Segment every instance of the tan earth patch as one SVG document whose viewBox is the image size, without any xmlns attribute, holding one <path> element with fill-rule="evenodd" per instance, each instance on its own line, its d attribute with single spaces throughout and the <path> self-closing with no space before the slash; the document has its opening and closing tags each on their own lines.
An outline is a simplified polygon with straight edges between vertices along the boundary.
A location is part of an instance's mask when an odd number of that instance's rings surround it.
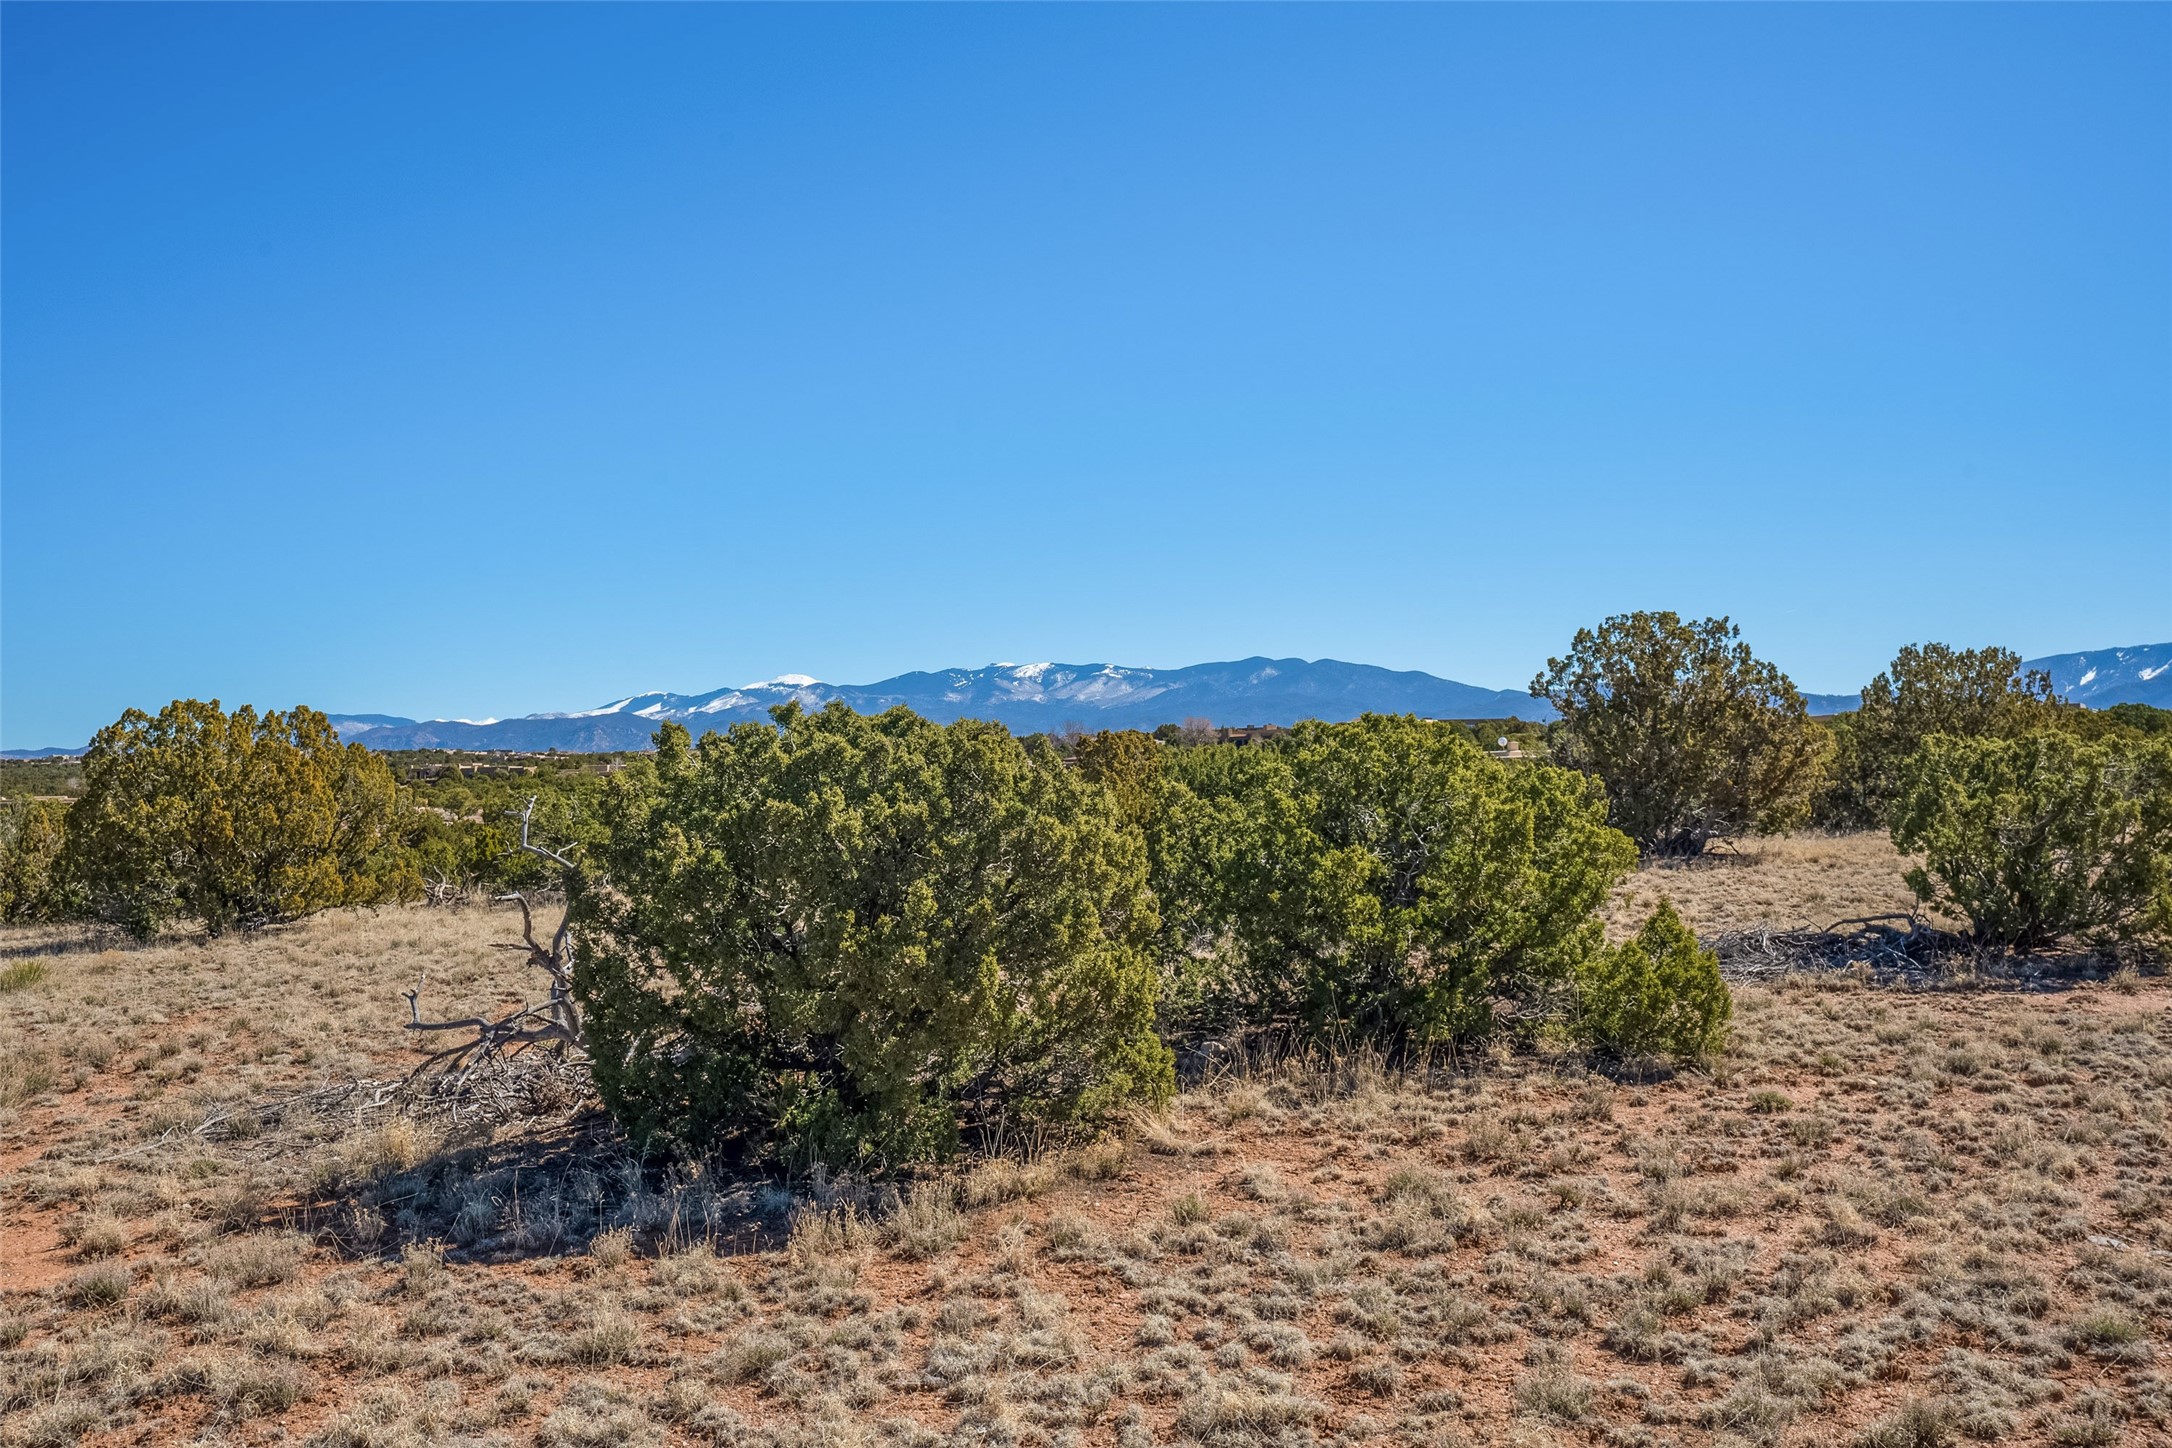
<svg viewBox="0 0 2172 1448">
<path fill-rule="evenodd" d="M 1704 856 L 1692 860 L 1647 862 L 1615 891 L 1605 912 L 1611 936 L 1619 939 L 1631 934 L 1662 898 L 1670 900 L 1695 932 L 1705 937 L 1763 926 L 1777 930 L 1822 929 L 1840 920 L 1920 909 L 1901 876 L 1910 863 L 1881 831 L 1840 835 L 1810 834 L 1716 842 Z"/>
</svg>

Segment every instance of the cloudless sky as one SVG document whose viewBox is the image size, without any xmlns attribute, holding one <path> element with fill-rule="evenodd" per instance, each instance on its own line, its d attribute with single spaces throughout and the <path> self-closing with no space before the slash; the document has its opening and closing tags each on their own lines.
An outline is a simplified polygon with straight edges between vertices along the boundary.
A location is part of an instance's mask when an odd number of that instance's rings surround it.
<svg viewBox="0 0 2172 1448">
<path fill-rule="evenodd" d="M 0 743 L 74 745 L 121 710 L 183 695 L 425 716 L 501 716 L 801 672 L 840 683 L 1001 659 L 1172 665 L 1258 654 L 1338 657 L 1518 688 L 1583 624 L 1638 606 L 1728 614 L 1807 690 L 1852 691 L 1907 641 L 2002 642 L 2029 655 L 2172 639 L 2172 10 L 2165 7 L 1333 7 L 7 6 L 0 13 L 0 528 Z"/>
</svg>

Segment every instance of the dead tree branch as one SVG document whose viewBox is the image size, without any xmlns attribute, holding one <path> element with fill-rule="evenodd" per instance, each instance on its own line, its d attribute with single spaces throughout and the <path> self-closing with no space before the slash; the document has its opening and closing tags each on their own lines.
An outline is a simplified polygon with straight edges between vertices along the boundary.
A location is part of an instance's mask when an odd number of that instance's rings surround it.
<svg viewBox="0 0 2172 1448">
<path fill-rule="evenodd" d="M 538 797 L 532 794 L 524 810 L 520 813 L 521 825 L 520 848 L 553 862 L 570 874 L 576 869 L 574 863 L 562 854 L 532 842 L 530 838 L 530 827 L 532 816 Z"/>
<path fill-rule="evenodd" d="M 415 989 L 404 993 L 411 1010 L 405 1030 L 427 1033 L 457 1031 L 473 1033 L 467 1038 L 427 1057 L 410 1079 L 441 1068 L 446 1086 L 461 1087 L 478 1068 L 506 1060 L 534 1046 L 547 1046 L 564 1059 L 586 1056 L 581 1021 L 573 993 L 574 945 L 570 929 L 570 900 L 547 946 L 537 940 L 532 906 L 524 894 L 516 892 L 496 898 L 520 906 L 522 941 L 501 943 L 496 948 L 527 951 L 528 963 L 542 970 L 549 981 L 547 999 L 541 1006 L 526 1004 L 496 1019 L 473 1017 L 438 1020 L 424 1020 L 418 1001 L 427 981 L 420 975 Z M 569 879 L 578 869 L 565 855 L 531 840 L 531 821 L 537 798 L 532 795 L 521 815 L 521 848 L 557 864 Z"/>
</svg>

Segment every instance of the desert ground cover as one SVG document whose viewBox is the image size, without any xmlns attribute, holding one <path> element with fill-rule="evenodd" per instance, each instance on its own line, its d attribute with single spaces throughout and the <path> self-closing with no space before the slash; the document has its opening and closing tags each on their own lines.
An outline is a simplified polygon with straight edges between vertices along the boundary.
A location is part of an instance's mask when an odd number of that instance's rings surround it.
<svg viewBox="0 0 2172 1448">
<path fill-rule="evenodd" d="M 1627 936 L 1661 898 L 1671 900 L 1693 930 L 1704 936 L 1757 928 L 1819 930 L 1847 918 L 1920 910 L 1901 876 L 1909 864 L 1884 831 L 1830 833 L 1819 831 L 1786 837 L 1750 838 L 1719 843 L 1700 858 L 1651 861 L 1617 889 L 1606 913 L 1610 935 Z"/>
<path fill-rule="evenodd" d="M 562 1074 L 537 1070 L 454 1105 L 384 1091 L 416 1061 L 403 991 L 444 1016 L 488 1012 L 532 994 L 503 909 L 342 911 L 258 935 L 133 945 L 68 928 L 0 934 L 0 1429 L 7 1442 L 958 1444 L 1863 1444 L 2172 1442 L 2171 990 L 2157 973 L 1908 991 L 1839 971 L 1736 989 L 1734 1041 L 1710 1073 L 1608 1074 L 1570 1052 L 1386 1067 L 1370 1058 L 1196 1061 L 1175 1107 L 1106 1138 L 900 1184 L 748 1179 L 629 1160 Z M 1625 921 L 1665 893 L 1701 932 L 1830 921 L 1907 906 L 1891 847 L 1882 836 L 1760 842 L 1732 861 L 1643 870 L 1616 902 Z"/>
</svg>

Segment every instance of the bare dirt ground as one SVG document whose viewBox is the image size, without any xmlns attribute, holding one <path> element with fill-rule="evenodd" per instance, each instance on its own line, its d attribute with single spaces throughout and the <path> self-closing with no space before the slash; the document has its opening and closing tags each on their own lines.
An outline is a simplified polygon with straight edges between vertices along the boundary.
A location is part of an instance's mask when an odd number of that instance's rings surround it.
<svg viewBox="0 0 2172 1448">
<path fill-rule="evenodd" d="M 996 1161 L 887 1195 L 820 1181 L 746 1182 L 625 1162 L 579 1099 L 538 1078 L 513 1117 L 406 1106 L 352 1082 L 397 1077 L 413 1059 L 400 993 L 423 974 L 425 1008 L 465 1015 L 531 994 L 502 913 L 412 910 L 338 915 L 250 938 L 133 947 L 55 931 L 0 934 L 0 967 L 46 967 L 0 996 L 0 1429 L 7 1443 L 440 1443 L 847 1445 L 1649 1444 L 2172 1444 L 2171 987 L 2157 974 L 2034 990 L 1870 988 L 1842 973 L 1737 989 L 1735 1040 L 1715 1071 L 1640 1082 L 1551 1053 L 1398 1074 L 1364 1061 L 1292 1063 L 1224 1074 L 1111 1140 L 1027 1163 Z M 1665 891 L 1704 934 L 1757 923 L 1822 925 L 1905 901 L 1883 840 L 1772 841 L 1732 865 L 1646 870 L 1622 892 L 1623 919 Z"/>
</svg>

